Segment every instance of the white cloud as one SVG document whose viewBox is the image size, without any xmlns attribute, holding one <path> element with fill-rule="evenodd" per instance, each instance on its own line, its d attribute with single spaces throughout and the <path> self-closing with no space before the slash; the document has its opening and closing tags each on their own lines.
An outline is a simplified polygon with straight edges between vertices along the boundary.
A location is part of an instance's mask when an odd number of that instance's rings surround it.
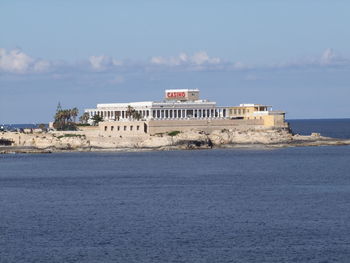
<svg viewBox="0 0 350 263">
<path fill-rule="evenodd" d="M 320 59 L 319 62 L 322 66 L 333 66 L 350 65 L 350 59 L 349 59 L 338 54 L 332 49 L 331 48 L 327 48 L 322 54 Z"/>
<path fill-rule="evenodd" d="M 220 58 L 210 58 L 207 54 L 206 52 L 202 51 L 195 53 L 190 59 L 192 63 L 199 65 L 206 64 L 204 63 L 213 64 L 217 64 L 221 62 Z"/>
<path fill-rule="evenodd" d="M 18 49 L 8 50 L 0 47 L 0 72 L 5 72 L 21 74 L 36 74 L 50 72 L 54 78 L 67 74 L 72 75 L 87 72 L 90 74 L 91 70 L 99 72 L 113 73 L 115 77 L 122 72 L 151 71 L 165 70 L 188 71 L 220 71 L 261 70 L 266 69 L 270 70 L 279 69 L 291 69 L 289 68 L 299 69 L 315 67 L 350 67 L 350 59 L 341 56 L 337 54 L 330 48 L 325 49 L 321 55 L 308 58 L 301 58 L 291 61 L 277 64 L 270 64 L 252 65 L 234 61 L 230 61 L 216 57 L 211 57 L 205 51 L 201 51 L 190 54 L 184 52 L 174 56 L 165 57 L 161 56 L 154 56 L 148 61 L 143 61 L 119 60 L 113 57 L 104 55 L 96 56 L 91 56 L 86 60 L 70 63 L 66 61 L 50 61 L 42 59 L 37 59 L 30 56 Z M 123 77 L 118 77 L 112 80 L 115 83 L 120 83 L 124 81 Z"/>
<path fill-rule="evenodd" d="M 173 57 L 163 57 L 159 56 L 155 57 L 152 57 L 150 61 L 151 64 L 159 65 L 172 66 L 179 66 L 183 65 L 188 66 L 192 65 L 196 66 L 204 65 L 217 64 L 221 63 L 221 59 L 219 58 L 213 57 L 213 58 L 208 56 L 208 55 L 205 51 L 195 52 L 192 56 L 190 56 L 185 53 L 181 53 L 177 56 Z"/>
<path fill-rule="evenodd" d="M 108 59 L 109 58 L 103 55 L 101 56 L 90 56 L 89 60 L 92 68 L 96 70 L 102 70 L 104 69 Z"/>
<path fill-rule="evenodd" d="M 168 64 L 168 60 L 162 57 L 152 57 L 150 62 L 154 64 Z"/>
<path fill-rule="evenodd" d="M 91 68 L 97 71 L 101 71 L 111 67 L 112 66 L 122 66 L 123 64 L 123 62 L 114 58 L 103 55 L 99 56 L 90 56 L 89 60 Z"/>
<path fill-rule="evenodd" d="M 123 65 L 123 61 L 122 60 L 118 60 L 114 58 L 112 58 L 112 64 L 115 66 L 122 66 Z"/>
<path fill-rule="evenodd" d="M 299 68 L 306 68 L 329 67 L 338 67 L 340 66 L 345 67 L 350 66 L 350 59 L 339 55 L 331 48 L 327 48 L 317 57 L 310 57 L 295 59 L 292 61 L 288 61 L 286 62 L 267 65 L 264 65 L 258 68 L 280 69 Z"/>
<path fill-rule="evenodd" d="M 332 48 L 327 48 L 323 53 L 321 57 L 320 62 L 322 65 L 326 65 L 331 64 L 334 59 L 335 61 L 336 55 Z"/>
<path fill-rule="evenodd" d="M 34 63 L 34 71 L 37 72 L 44 72 L 49 70 L 51 66 L 51 63 L 48 61 L 44 60 L 40 60 Z"/>
<path fill-rule="evenodd" d="M 8 52 L 5 49 L 1 48 L 0 51 L 0 69 L 4 71 L 9 72 L 23 73 L 27 71 L 33 61 L 33 59 L 21 51 L 22 50 L 15 49 Z"/>
<path fill-rule="evenodd" d="M 34 59 L 23 52 L 19 49 L 15 49 L 8 51 L 4 48 L 0 48 L 0 71 L 3 71 L 13 73 L 19 73 L 38 72 L 42 72 L 46 71 L 51 67 L 50 62 L 43 60 L 38 60 Z"/>
</svg>

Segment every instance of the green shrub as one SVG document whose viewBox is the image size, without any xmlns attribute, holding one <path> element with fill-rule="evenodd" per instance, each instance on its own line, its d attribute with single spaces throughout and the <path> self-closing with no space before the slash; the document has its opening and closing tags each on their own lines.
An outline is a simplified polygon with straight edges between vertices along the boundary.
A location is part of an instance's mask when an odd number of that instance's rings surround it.
<svg viewBox="0 0 350 263">
<path fill-rule="evenodd" d="M 172 131 L 167 133 L 169 134 L 167 135 L 171 136 L 175 136 L 179 134 L 180 133 L 182 132 L 178 131 Z"/>
<path fill-rule="evenodd" d="M 14 142 L 11 140 L 3 138 L 1 138 L 0 141 L 0 145 L 11 146 Z"/>
<path fill-rule="evenodd" d="M 66 137 L 74 137 L 85 138 L 86 136 L 85 135 L 77 134 L 63 134 L 65 135 L 61 135 L 56 138 L 60 139 Z"/>
</svg>

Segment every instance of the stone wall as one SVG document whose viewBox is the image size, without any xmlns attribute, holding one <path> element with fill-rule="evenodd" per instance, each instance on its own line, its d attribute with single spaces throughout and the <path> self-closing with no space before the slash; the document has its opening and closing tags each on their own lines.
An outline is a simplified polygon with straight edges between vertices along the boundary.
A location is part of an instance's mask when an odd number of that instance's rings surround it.
<svg viewBox="0 0 350 263">
<path fill-rule="evenodd" d="M 174 131 L 179 131 L 184 132 L 193 130 L 198 131 L 211 132 L 215 130 L 236 129 L 246 129 L 259 127 L 262 128 L 264 121 L 259 119 L 255 120 L 251 120 L 237 119 L 233 120 L 229 119 L 219 119 L 205 120 L 201 120 L 195 119 L 197 120 L 149 120 L 149 129 L 151 135 L 160 133 L 164 133 Z"/>
<path fill-rule="evenodd" d="M 152 135 L 174 131 L 186 132 L 189 131 L 202 131 L 209 133 L 218 130 L 237 130 L 260 129 L 264 129 L 278 127 L 286 127 L 286 123 L 284 122 L 283 117 L 277 119 L 275 115 L 259 117 L 255 119 L 207 119 L 167 120 L 157 120 L 131 121 L 119 121 L 101 122 L 99 125 L 99 131 L 100 135 L 113 136 L 129 136 Z"/>
<path fill-rule="evenodd" d="M 147 134 L 149 133 L 148 126 L 148 122 L 146 121 L 140 121 L 134 120 L 136 121 L 120 121 L 104 122 L 100 122 L 99 124 L 99 128 L 100 134 L 106 135 L 117 136 L 121 136 L 125 135 L 130 136 L 137 136 Z"/>
</svg>

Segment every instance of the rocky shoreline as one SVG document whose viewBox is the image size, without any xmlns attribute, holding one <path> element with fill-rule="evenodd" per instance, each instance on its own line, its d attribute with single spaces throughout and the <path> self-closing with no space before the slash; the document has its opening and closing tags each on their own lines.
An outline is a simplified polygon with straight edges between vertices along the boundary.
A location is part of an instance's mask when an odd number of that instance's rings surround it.
<svg viewBox="0 0 350 263">
<path fill-rule="evenodd" d="M 129 151 L 176 150 L 211 149 L 216 148 L 264 148 L 268 149 L 275 148 L 305 146 L 321 146 L 350 145 L 350 140 L 347 140 L 324 137 L 318 134 L 313 134 L 309 136 L 295 135 L 287 128 L 280 128 L 276 129 L 261 129 L 237 130 L 227 130 L 215 131 L 209 134 L 198 131 L 192 131 L 175 134 L 177 135 L 163 134 L 125 137 L 119 136 L 102 136 L 98 130 L 66 132 L 54 132 L 32 133 L 27 134 L 15 132 L 6 132 L 0 133 L 0 139 L 10 142 L 8 146 L 0 145 L 0 153 L 4 154 L 13 153 L 42 153 L 65 152 Z"/>
</svg>

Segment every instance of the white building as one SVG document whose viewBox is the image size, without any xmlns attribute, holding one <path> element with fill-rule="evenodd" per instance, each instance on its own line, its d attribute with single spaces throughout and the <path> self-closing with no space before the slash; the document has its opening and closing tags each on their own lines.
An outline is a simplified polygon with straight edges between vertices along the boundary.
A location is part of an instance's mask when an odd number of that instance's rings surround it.
<svg viewBox="0 0 350 263">
<path fill-rule="evenodd" d="M 105 120 L 116 121 L 129 120 L 130 107 L 137 112 L 142 119 L 148 120 L 152 119 L 156 120 L 165 119 L 194 119 L 223 118 L 228 118 L 229 107 L 218 107 L 215 102 L 199 99 L 199 89 L 176 89 L 172 90 L 165 90 L 165 97 L 164 101 L 160 102 L 144 101 L 146 102 L 115 103 L 98 104 L 96 109 L 86 109 L 85 112 L 87 112 L 91 118 L 95 115 L 99 115 Z"/>
</svg>

